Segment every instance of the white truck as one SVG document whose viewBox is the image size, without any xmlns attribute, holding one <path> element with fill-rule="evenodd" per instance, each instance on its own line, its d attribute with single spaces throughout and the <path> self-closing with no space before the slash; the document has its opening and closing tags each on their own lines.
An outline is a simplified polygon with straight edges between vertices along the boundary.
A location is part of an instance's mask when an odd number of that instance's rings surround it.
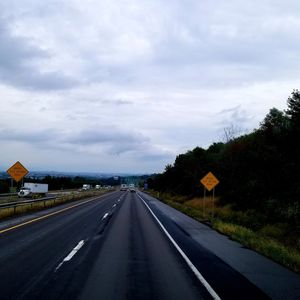
<svg viewBox="0 0 300 300">
<path fill-rule="evenodd" d="M 28 197 L 39 196 L 43 196 L 47 194 L 48 192 L 48 184 L 32 183 L 24 183 L 24 185 L 20 190 L 18 193 L 18 197 Z"/>
<path fill-rule="evenodd" d="M 127 191 L 128 187 L 128 185 L 126 184 L 121 184 L 120 191 Z"/>
<path fill-rule="evenodd" d="M 83 184 L 82 190 L 88 190 L 92 188 L 93 187 L 89 184 Z"/>
</svg>

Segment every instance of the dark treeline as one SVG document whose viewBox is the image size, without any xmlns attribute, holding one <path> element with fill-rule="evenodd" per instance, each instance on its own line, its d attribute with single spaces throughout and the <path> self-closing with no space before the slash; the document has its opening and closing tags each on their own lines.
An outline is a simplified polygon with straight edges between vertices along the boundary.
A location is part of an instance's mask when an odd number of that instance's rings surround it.
<svg viewBox="0 0 300 300">
<path fill-rule="evenodd" d="M 190 197 L 203 195 L 203 188 L 199 180 L 210 171 L 216 175 L 221 182 L 216 189 L 222 204 L 230 204 L 235 208 L 241 210 L 255 209 L 271 219 L 292 221 L 299 222 L 300 202 L 300 92 L 295 89 L 287 101 L 287 108 L 284 112 L 273 107 L 261 123 L 259 128 L 248 134 L 235 138 L 227 135 L 228 140 L 224 143 L 214 143 L 206 150 L 198 147 L 184 154 L 178 155 L 173 165 L 167 165 L 164 172 L 155 176 L 148 180 L 149 187 L 156 190 L 178 194 Z"/>
<path fill-rule="evenodd" d="M 81 188 L 83 184 L 90 184 L 94 186 L 98 184 L 99 185 L 117 185 L 119 181 L 115 180 L 114 177 L 106 178 L 94 178 L 90 177 L 86 178 L 81 176 L 71 177 L 49 176 L 49 175 L 42 178 L 25 178 L 23 182 L 47 183 L 49 186 L 49 190 L 73 189 Z M 0 181 L 0 193 L 9 193 L 11 184 L 11 179 L 4 179 Z M 18 190 L 21 186 L 21 182 L 14 182 L 14 187 Z"/>
<path fill-rule="evenodd" d="M 91 184 L 92 186 L 99 185 L 103 186 L 108 185 L 113 186 L 118 184 L 118 181 L 113 178 L 115 177 L 104 178 L 98 179 L 100 178 L 86 177 L 77 176 L 75 177 L 59 177 L 47 176 L 40 180 L 35 180 L 35 182 L 46 183 L 49 185 L 49 190 L 68 189 L 80 188 L 85 184 Z M 32 180 L 26 179 L 27 182 L 32 182 Z"/>
<path fill-rule="evenodd" d="M 137 186 L 143 187 L 144 182 L 146 182 L 150 175 L 146 175 L 126 176 L 125 177 L 119 176 L 115 177 L 99 178 L 95 177 L 71 176 L 52 176 L 48 175 L 43 178 L 39 178 L 25 177 L 23 182 L 47 183 L 49 187 L 49 190 L 74 189 L 81 188 L 85 184 L 90 184 L 93 186 L 97 185 L 106 186 L 114 186 L 119 185 L 122 183 L 133 183 Z M 0 179 L 0 193 L 9 193 L 11 185 L 11 181 L 10 177 L 5 179 Z M 19 183 L 14 182 L 13 185 L 16 190 L 19 190 L 22 184 L 21 180 Z"/>
<path fill-rule="evenodd" d="M 50 175 L 46 176 L 42 179 L 38 180 L 34 180 L 34 182 L 41 183 L 47 183 L 49 186 L 49 190 L 69 189 L 80 188 L 82 187 L 82 185 L 87 183 L 92 184 L 102 184 L 98 182 L 100 181 L 99 180 L 93 179 L 87 179 L 83 177 L 78 176 L 74 177 L 61 177 L 49 176 Z M 32 182 L 32 180 L 26 178 L 25 182 Z"/>
</svg>

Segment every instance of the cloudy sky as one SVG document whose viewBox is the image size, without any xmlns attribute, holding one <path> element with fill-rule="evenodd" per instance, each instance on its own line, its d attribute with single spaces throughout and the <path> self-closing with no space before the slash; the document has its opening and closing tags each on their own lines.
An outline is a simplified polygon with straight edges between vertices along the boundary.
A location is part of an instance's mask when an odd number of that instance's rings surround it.
<svg viewBox="0 0 300 300">
<path fill-rule="evenodd" d="M 221 140 L 224 128 L 234 126 L 246 131 L 256 129 L 271 107 L 285 109 L 287 99 L 293 89 L 300 87 L 300 0 L 225 0 L 15 0 L 1 0 L 0 5 L 0 170 L 5 170 L 18 159 L 30 170 L 82 171 L 148 173 L 162 171 L 167 163 L 173 163 L 175 156 L 197 146 L 206 147 Z"/>
</svg>

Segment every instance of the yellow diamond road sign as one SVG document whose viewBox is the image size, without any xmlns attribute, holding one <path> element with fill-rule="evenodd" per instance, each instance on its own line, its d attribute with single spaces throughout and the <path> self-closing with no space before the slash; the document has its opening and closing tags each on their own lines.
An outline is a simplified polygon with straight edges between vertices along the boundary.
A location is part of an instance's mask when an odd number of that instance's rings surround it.
<svg viewBox="0 0 300 300">
<path fill-rule="evenodd" d="M 205 188 L 209 191 L 211 191 L 219 182 L 219 180 L 210 172 L 199 181 L 205 186 Z"/>
<path fill-rule="evenodd" d="M 18 161 L 6 171 L 16 182 L 18 182 L 25 176 L 30 172 Z"/>
</svg>

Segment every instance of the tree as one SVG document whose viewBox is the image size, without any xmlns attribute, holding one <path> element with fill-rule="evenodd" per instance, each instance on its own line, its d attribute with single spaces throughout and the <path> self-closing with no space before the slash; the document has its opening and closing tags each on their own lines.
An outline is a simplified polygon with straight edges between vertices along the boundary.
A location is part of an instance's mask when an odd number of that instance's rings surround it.
<svg viewBox="0 0 300 300">
<path fill-rule="evenodd" d="M 260 128 L 264 131 L 270 131 L 274 133 L 278 133 L 287 128 L 288 126 L 289 120 L 287 116 L 281 111 L 275 108 L 272 108 L 261 123 Z"/>
<path fill-rule="evenodd" d="M 300 130 L 300 94 L 299 90 L 295 89 L 292 93 L 292 95 L 288 98 L 287 102 L 288 108 L 286 111 L 286 113 L 289 117 L 290 118 L 292 127 L 298 131 Z"/>
<path fill-rule="evenodd" d="M 241 135 L 245 130 L 242 129 L 242 128 L 232 124 L 229 126 L 224 128 L 223 131 L 223 137 L 222 135 L 221 139 L 224 143 L 228 143 L 236 138 Z"/>
<path fill-rule="evenodd" d="M 300 157 L 299 153 L 300 133 L 300 92 L 295 89 L 287 101 L 288 110 L 284 111 L 272 108 L 261 123 L 260 128 L 249 134 L 240 135 L 241 131 L 232 125 L 224 129 L 224 143 L 214 143 L 208 149 L 196 148 L 183 154 L 178 155 L 173 165 L 166 166 L 165 173 L 156 176 L 153 180 L 153 187 L 158 190 L 165 191 L 192 197 L 199 194 L 199 181 L 208 171 L 212 171 L 219 179 L 218 193 L 222 202 L 231 204 L 235 208 L 243 210 L 253 209 L 257 212 L 263 214 L 270 219 L 278 221 L 284 220 L 290 213 L 292 208 L 300 206 Z M 299 214 L 295 208 L 293 214 Z"/>
</svg>

